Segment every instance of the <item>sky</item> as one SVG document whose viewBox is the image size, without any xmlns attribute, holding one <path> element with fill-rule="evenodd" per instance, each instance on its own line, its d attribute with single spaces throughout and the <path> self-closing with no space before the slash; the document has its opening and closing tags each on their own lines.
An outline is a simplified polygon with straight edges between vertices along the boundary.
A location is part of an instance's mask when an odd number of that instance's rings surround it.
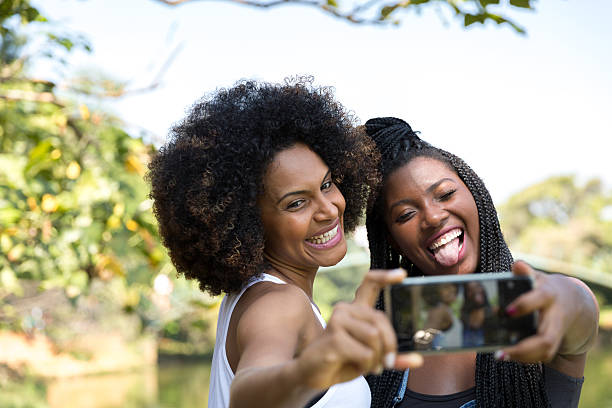
<svg viewBox="0 0 612 408">
<path fill-rule="evenodd" d="M 422 138 L 463 158 L 483 179 L 497 205 L 528 186 L 554 175 L 575 174 L 581 182 L 593 177 L 601 178 L 612 189 L 612 61 L 612 3 L 608 0 L 535 0 L 536 11 L 513 12 L 514 19 L 527 30 L 527 36 L 518 35 L 510 27 L 488 24 L 465 28 L 449 15 L 445 22 L 432 10 L 400 14 L 403 23 L 397 28 L 355 25 L 303 6 L 290 5 L 261 10 L 222 1 L 195 1 L 173 8 L 151 0 L 38 0 L 32 2 L 60 28 L 82 33 L 93 46 L 93 53 L 75 52 L 69 60 L 72 72 L 93 71 L 127 82 L 132 89 L 149 86 L 174 50 L 178 50 L 156 90 L 104 103 L 132 129 L 145 129 L 162 142 L 172 124 L 181 119 L 196 100 L 222 87 L 229 87 L 242 78 L 277 82 L 294 75 L 312 75 L 317 85 L 334 86 L 336 98 L 357 117 L 360 124 L 375 116 L 397 116 L 407 121 Z M 51 77 L 57 74 L 41 64 L 39 73 Z"/>
</svg>

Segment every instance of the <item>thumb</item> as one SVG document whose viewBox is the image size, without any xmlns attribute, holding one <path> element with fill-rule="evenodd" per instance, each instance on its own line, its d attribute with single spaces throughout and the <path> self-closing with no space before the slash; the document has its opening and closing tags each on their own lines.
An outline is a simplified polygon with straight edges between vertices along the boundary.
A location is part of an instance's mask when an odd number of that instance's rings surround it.
<svg viewBox="0 0 612 408">
<path fill-rule="evenodd" d="M 405 270 L 398 268 L 391 270 L 371 270 L 367 272 L 361 284 L 358 288 L 355 295 L 354 303 L 365 305 L 370 307 L 374 306 L 381 289 L 389 285 L 401 282 L 407 275 Z"/>
</svg>

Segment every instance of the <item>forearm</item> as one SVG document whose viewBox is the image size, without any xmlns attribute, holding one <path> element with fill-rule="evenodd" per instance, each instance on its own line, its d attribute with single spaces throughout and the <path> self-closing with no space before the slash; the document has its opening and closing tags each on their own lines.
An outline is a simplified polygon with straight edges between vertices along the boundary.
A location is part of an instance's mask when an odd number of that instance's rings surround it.
<svg viewBox="0 0 612 408">
<path fill-rule="evenodd" d="M 309 387 L 304 380 L 304 376 L 300 372 L 295 359 L 288 362 L 273 366 L 247 368 L 238 372 L 232 383 L 230 391 L 230 408 L 253 407 L 288 408 L 303 407 L 313 398 L 322 391 Z"/>
<path fill-rule="evenodd" d="M 574 356 L 586 353 L 593 345 L 596 339 L 598 330 L 599 308 L 596 298 L 586 284 L 579 280 L 574 278 L 568 278 L 575 285 L 576 297 L 575 306 L 578 311 L 576 317 L 565 333 L 558 351 L 558 354 L 562 356 Z"/>
</svg>

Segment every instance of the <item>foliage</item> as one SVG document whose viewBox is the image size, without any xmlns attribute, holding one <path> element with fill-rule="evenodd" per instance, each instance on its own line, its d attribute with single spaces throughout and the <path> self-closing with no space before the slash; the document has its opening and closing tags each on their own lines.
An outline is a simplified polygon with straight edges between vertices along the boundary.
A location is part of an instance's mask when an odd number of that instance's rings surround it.
<svg viewBox="0 0 612 408">
<path fill-rule="evenodd" d="M 462 21 L 464 28 L 476 23 L 484 24 L 489 22 L 508 25 L 518 33 L 524 34 L 525 30 L 508 15 L 518 10 L 533 10 L 535 0 L 510 0 L 502 5 L 500 0 L 406 0 L 391 2 L 379 0 L 367 0 L 342 3 L 337 0 L 269 0 L 265 1 L 251 0 L 226 0 L 237 4 L 266 9 L 280 5 L 293 4 L 317 8 L 325 13 L 352 23 L 361 24 L 390 25 L 397 25 L 401 22 L 399 14 L 404 11 L 412 11 L 419 13 L 426 8 L 433 8 L 444 20 L 445 14 L 449 14 Z M 175 6 L 197 0 L 154 0 L 170 6 Z"/>
<path fill-rule="evenodd" d="M 516 194 L 499 208 L 500 218 L 505 237 L 513 250 L 584 266 L 596 270 L 612 273 L 612 217 L 612 192 L 606 191 L 599 179 L 593 179 L 583 184 L 578 183 L 573 176 L 556 176 L 531 186 Z"/>
<path fill-rule="evenodd" d="M 0 393 L 0 406 L 7 408 L 48 408 L 49 406 L 46 400 L 46 387 L 44 383 L 39 380 L 28 378 L 27 379 L 18 381 L 19 382 L 13 381 L 8 382 L 2 386 L 2 393 Z"/>
<path fill-rule="evenodd" d="M 45 334 L 57 340 L 78 332 L 70 327 L 69 310 L 62 319 L 41 297 L 35 309 L 30 305 L 36 294 L 28 290 L 33 283 L 50 293 L 52 288 L 60 288 L 71 301 L 75 311 L 86 313 L 90 320 L 105 321 L 96 313 L 107 313 L 109 318 L 116 316 L 117 322 L 125 320 L 118 315 L 134 313 L 141 319 L 141 329 L 162 333 L 165 325 L 187 319 L 187 324 L 199 321 L 217 301 L 199 292 L 195 285 L 182 279 L 167 278 L 174 270 L 160 241 L 148 194 L 149 189 L 143 178 L 148 160 L 155 148 L 141 138 L 131 137 L 123 128 L 119 120 L 82 102 L 83 94 L 68 99 L 59 97 L 54 82 L 29 77 L 27 68 L 32 59 L 49 57 L 61 64 L 59 54 L 47 46 L 34 54 L 31 44 L 52 42 L 68 53 L 81 43 L 81 37 L 48 32 L 46 19 L 28 1 L 10 0 L 0 5 L 0 21 L 2 33 L 0 77 L 0 253 L 0 298 L 4 304 L 0 311 L 0 326 L 28 332 L 44 329 Z M 193 333 L 189 339 L 210 349 L 210 327 L 193 323 Z M 38 327 L 32 320 L 33 314 L 53 319 L 55 326 Z M 164 277 L 161 287 L 154 287 L 154 277 Z M 93 311 L 86 305 L 96 302 L 104 306 Z"/>
<path fill-rule="evenodd" d="M 356 244 L 354 240 L 348 238 L 347 243 L 348 248 L 346 257 L 338 264 L 334 266 L 320 269 L 315 280 L 313 289 L 315 302 L 326 320 L 331 316 L 333 305 L 339 301 L 350 302 L 354 299 L 355 292 L 362 280 L 364 275 L 367 271 L 370 263 L 368 250 Z"/>
</svg>

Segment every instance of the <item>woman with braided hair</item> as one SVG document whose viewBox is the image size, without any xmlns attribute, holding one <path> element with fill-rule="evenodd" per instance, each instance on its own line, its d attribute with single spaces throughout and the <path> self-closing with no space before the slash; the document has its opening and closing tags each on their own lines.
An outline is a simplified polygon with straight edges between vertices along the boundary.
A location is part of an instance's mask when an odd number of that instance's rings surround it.
<svg viewBox="0 0 612 408">
<path fill-rule="evenodd" d="M 495 272 L 511 270 L 518 275 L 532 275 L 536 281 L 535 289 L 523 295 L 508 306 L 506 313 L 517 317 L 533 311 L 539 311 L 538 333 L 513 346 L 492 354 L 471 352 L 426 356 L 420 368 L 403 371 L 388 370 L 381 375 L 367 377 L 372 393 L 372 407 L 446 407 L 577 407 L 587 353 L 597 335 L 598 308 L 596 300 L 586 285 L 575 279 L 559 275 L 548 275 L 535 271 L 524 262 L 514 262 L 503 237 L 491 198 L 481 179 L 457 156 L 435 147 L 420 139 L 406 122 L 396 118 L 375 118 L 365 123 L 366 130 L 375 142 L 381 155 L 382 184 L 372 210 L 368 212 L 366 224 L 373 268 L 395 268 L 401 265 L 411 276 Z"/>
</svg>

